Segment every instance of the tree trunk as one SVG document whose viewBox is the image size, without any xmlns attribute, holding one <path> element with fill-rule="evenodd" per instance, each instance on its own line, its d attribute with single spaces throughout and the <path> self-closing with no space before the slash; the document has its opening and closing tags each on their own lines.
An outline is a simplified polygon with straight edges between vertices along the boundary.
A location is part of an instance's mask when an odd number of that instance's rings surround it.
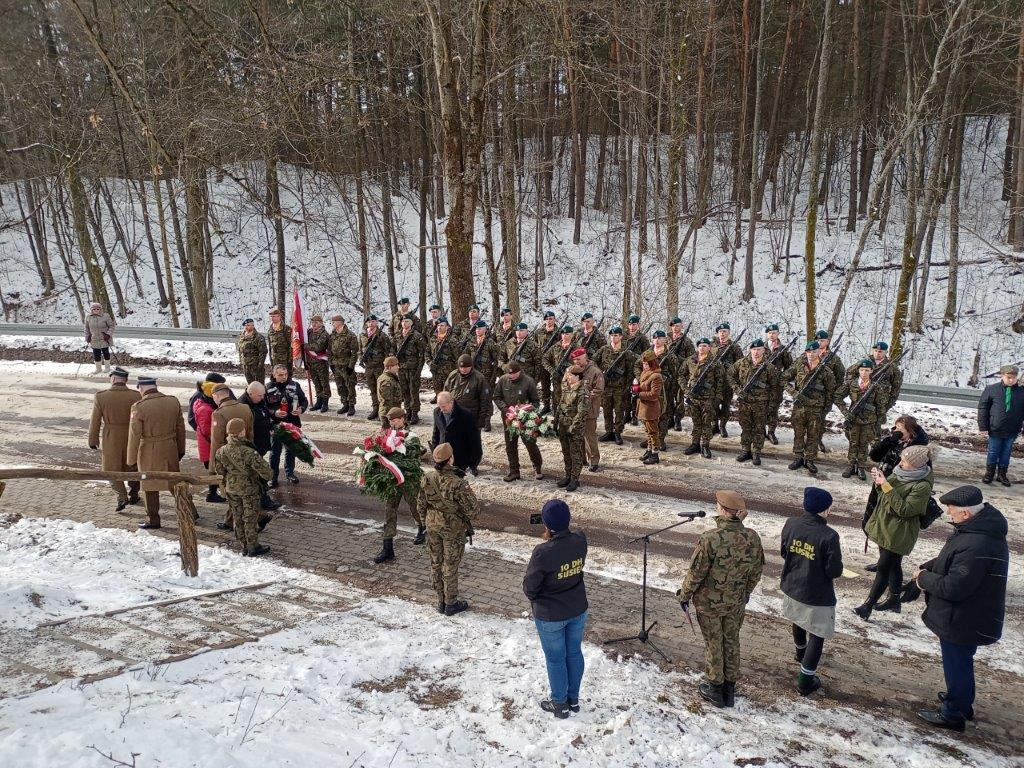
<svg viewBox="0 0 1024 768">
<path fill-rule="evenodd" d="M 1016 144 L 1014 168 L 1016 179 L 1009 230 L 1010 234 L 1010 242 L 1014 251 L 1019 252 L 1024 251 L 1024 13 L 1022 13 L 1018 49 L 1017 86 L 1017 121 Z"/>
<path fill-rule="evenodd" d="M 763 59 L 762 55 L 768 11 L 766 0 L 760 0 L 757 42 L 755 50 L 755 88 L 754 111 L 752 119 L 749 190 L 750 206 L 745 257 L 744 288 L 741 299 L 748 302 L 753 300 L 755 294 L 754 283 L 754 252 L 756 228 L 756 221 L 760 213 L 761 202 L 758 196 L 759 182 L 758 166 L 759 152 L 759 137 L 761 121 L 763 80 Z"/>
<path fill-rule="evenodd" d="M 185 247 L 185 240 L 181 224 L 181 219 L 178 208 L 175 188 L 169 174 L 165 180 L 173 228 L 175 235 L 175 244 L 179 259 L 179 267 L 182 277 L 189 309 L 191 327 L 197 327 L 197 317 L 192 279 Z"/>
<path fill-rule="evenodd" d="M 949 206 L 949 260 L 946 302 L 943 324 L 947 326 L 952 324 L 956 318 L 957 306 L 961 196 L 961 183 L 963 159 L 963 147 L 966 116 L 961 112 L 954 121 L 953 136 L 953 145 L 951 150 L 952 172 Z"/>
<path fill-rule="evenodd" d="M 208 287 L 209 257 L 204 229 L 207 218 L 207 210 L 202 189 L 205 184 L 206 170 L 199 158 L 187 151 L 183 160 L 183 180 L 185 192 L 185 209 L 186 245 L 188 256 L 188 266 L 191 273 L 195 311 L 195 328 L 211 328 L 210 301 L 211 296 Z M 279 285 L 279 295 L 283 296 L 282 287 Z"/>
<path fill-rule="evenodd" d="M 55 288 L 55 284 L 49 259 L 48 249 L 43 233 L 41 207 L 36 198 L 33 182 L 26 179 L 23 183 L 28 209 L 27 222 L 32 240 L 35 244 L 38 258 L 44 297 L 51 295 Z"/>
<path fill-rule="evenodd" d="M 172 327 L 180 327 L 180 323 L 174 285 L 173 274 L 167 234 L 167 227 L 161 189 L 158 176 L 154 169 L 152 183 L 157 211 L 160 235 L 162 256 L 168 294 L 168 299 L 171 315 Z"/>
<path fill-rule="evenodd" d="M 419 220 L 418 243 L 419 292 L 418 296 L 421 320 L 426 320 L 428 303 L 427 292 L 427 234 L 428 200 L 430 188 L 432 159 L 430 138 L 427 123 L 427 113 L 428 107 L 425 82 L 426 78 L 425 65 L 418 48 L 415 51 L 415 67 L 418 104 L 418 127 L 420 151 L 419 188 Z M 437 296 L 437 303 L 443 306 L 443 297 Z"/>
<path fill-rule="evenodd" d="M 114 311 L 103 278 L 102 270 L 99 264 L 89 231 L 88 220 L 88 204 L 83 183 L 75 165 L 69 165 L 66 172 L 68 180 L 75 234 L 92 292 L 92 300 L 99 303 L 105 312 L 114 317 Z"/>
<path fill-rule="evenodd" d="M 145 183 L 140 181 L 137 186 L 147 245 L 151 256 L 152 266 L 161 308 L 166 308 L 169 302 L 168 295 L 166 291 L 158 253 L 153 236 Z M 125 180 L 133 186 L 137 183 L 135 179 Z"/>
</svg>

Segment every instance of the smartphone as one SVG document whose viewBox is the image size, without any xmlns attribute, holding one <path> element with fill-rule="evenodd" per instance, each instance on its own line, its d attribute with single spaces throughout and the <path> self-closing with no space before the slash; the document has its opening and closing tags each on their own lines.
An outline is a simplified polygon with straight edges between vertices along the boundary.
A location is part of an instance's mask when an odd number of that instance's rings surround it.
<svg viewBox="0 0 1024 768">
<path fill-rule="evenodd" d="M 542 524 L 542 513 L 532 513 L 530 516 L 530 525 L 538 525 Z"/>
</svg>

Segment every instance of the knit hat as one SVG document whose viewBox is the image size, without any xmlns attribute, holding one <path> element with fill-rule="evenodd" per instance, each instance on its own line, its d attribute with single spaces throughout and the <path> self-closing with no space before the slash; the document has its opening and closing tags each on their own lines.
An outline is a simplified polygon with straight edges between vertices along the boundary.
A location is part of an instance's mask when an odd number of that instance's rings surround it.
<svg viewBox="0 0 1024 768">
<path fill-rule="evenodd" d="M 570 354 L 570 360 L 576 360 L 586 354 L 586 351 L 582 348 L 575 348 Z"/>
<path fill-rule="evenodd" d="M 389 356 L 384 359 L 383 364 L 386 369 L 391 367 L 400 365 L 400 362 L 398 358 L 394 356 Z"/>
<path fill-rule="evenodd" d="M 224 376 L 216 372 L 210 372 L 205 376 L 204 381 L 209 382 L 213 382 L 218 384 L 227 382 Z"/>
<path fill-rule="evenodd" d="M 545 526 L 551 531 L 556 532 L 567 530 L 570 522 L 570 510 L 566 502 L 560 499 L 551 499 L 543 505 L 541 513 L 542 520 Z"/>
<path fill-rule="evenodd" d="M 716 332 L 723 330 L 731 330 L 731 325 L 727 322 L 722 322 L 716 326 L 715 331 Z"/>
<path fill-rule="evenodd" d="M 773 331 L 778 332 L 780 329 L 778 323 L 770 323 L 765 326 L 765 332 L 771 332 Z"/>
<path fill-rule="evenodd" d="M 451 459 L 453 455 L 453 450 L 451 445 L 448 442 L 440 444 L 433 450 L 432 455 L 433 460 L 438 463 Z"/>
<path fill-rule="evenodd" d="M 545 311 L 543 315 L 543 319 L 551 318 L 555 318 L 556 316 L 554 312 L 549 310 Z"/>
<path fill-rule="evenodd" d="M 820 340 L 829 339 L 830 335 L 828 331 L 823 329 L 819 329 L 815 334 L 814 338 Z"/>
<path fill-rule="evenodd" d="M 125 370 L 119 366 L 113 369 L 110 373 L 110 377 L 115 378 L 113 377 L 127 379 L 130 374 Z"/>
<path fill-rule="evenodd" d="M 761 339 L 756 339 L 749 344 L 750 349 L 759 348 L 764 348 L 766 343 Z"/>
<path fill-rule="evenodd" d="M 820 514 L 828 509 L 833 502 L 833 497 L 829 492 L 821 488 L 810 486 L 805 488 L 804 492 L 803 507 L 805 511 L 814 514 Z"/>
<path fill-rule="evenodd" d="M 228 421 L 226 428 L 228 434 L 236 436 L 244 434 L 245 430 L 245 422 L 240 418 L 233 418 Z"/>
<path fill-rule="evenodd" d="M 220 386 L 217 383 L 209 381 L 204 381 L 199 384 L 199 388 L 207 398 L 212 398 L 213 392 L 215 387 Z"/>
<path fill-rule="evenodd" d="M 561 330 L 561 333 L 566 334 L 574 334 L 574 329 L 572 325 L 564 325 Z"/>
<path fill-rule="evenodd" d="M 906 460 L 909 465 L 914 469 L 918 469 L 924 466 L 935 457 L 935 447 L 931 445 L 912 445 L 903 449 L 901 453 L 901 459 Z"/>
<path fill-rule="evenodd" d="M 661 338 L 667 338 L 667 333 L 663 330 L 659 329 L 654 332 L 652 336 L 654 339 Z"/>
<path fill-rule="evenodd" d="M 657 362 L 657 357 L 656 353 L 652 350 L 648 349 L 643 353 L 641 357 L 642 361 L 651 364 Z"/>
<path fill-rule="evenodd" d="M 473 361 L 471 356 L 467 354 L 462 354 L 458 359 L 458 366 L 463 367 L 469 367 L 473 365 Z"/>
<path fill-rule="evenodd" d="M 629 316 L 628 321 L 631 324 L 637 324 L 641 321 L 639 315 L 634 314 Z"/>
<path fill-rule="evenodd" d="M 884 351 L 888 351 L 889 345 L 885 342 L 880 340 L 873 343 L 872 349 L 878 349 Z"/>
<path fill-rule="evenodd" d="M 524 322 L 519 322 L 515 327 L 516 330 L 528 330 L 529 328 L 528 324 Z"/>
<path fill-rule="evenodd" d="M 983 495 L 981 490 L 975 486 L 971 485 L 963 485 L 955 488 L 940 496 L 938 500 L 941 504 L 951 505 L 959 507 L 969 507 L 978 505 L 983 503 Z"/>
<path fill-rule="evenodd" d="M 386 414 L 386 419 L 402 418 L 406 418 L 406 412 L 403 407 L 396 406 L 389 409 Z"/>
<path fill-rule="evenodd" d="M 622 335 L 623 330 L 620 326 L 616 325 L 609 329 L 608 334 L 611 335 Z"/>
<path fill-rule="evenodd" d="M 816 341 L 809 341 L 805 346 L 805 352 L 810 351 L 818 351 L 819 347 Z"/>
</svg>

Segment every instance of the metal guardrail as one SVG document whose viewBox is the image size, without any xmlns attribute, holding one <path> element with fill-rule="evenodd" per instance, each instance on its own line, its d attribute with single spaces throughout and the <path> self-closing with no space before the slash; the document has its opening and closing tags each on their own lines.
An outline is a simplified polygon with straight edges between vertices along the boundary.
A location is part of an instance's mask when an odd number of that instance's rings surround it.
<svg viewBox="0 0 1024 768">
<path fill-rule="evenodd" d="M 115 337 L 176 341 L 201 341 L 232 342 L 236 340 L 238 332 L 215 329 L 117 326 Z M 901 399 L 915 402 L 969 408 L 975 408 L 980 397 L 980 390 L 967 388 L 949 387 L 909 383 L 904 383 L 901 393 Z M 0 335 L 64 336 L 81 337 L 84 333 L 83 327 L 78 325 L 52 325 L 21 323 L 0 323 Z"/>
</svg>

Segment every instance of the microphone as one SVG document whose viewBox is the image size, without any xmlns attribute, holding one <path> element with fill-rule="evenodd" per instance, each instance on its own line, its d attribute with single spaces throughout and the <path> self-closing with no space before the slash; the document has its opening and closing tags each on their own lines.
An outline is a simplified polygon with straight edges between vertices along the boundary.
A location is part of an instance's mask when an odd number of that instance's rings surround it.
<svg viewBox="0 0 1024 768">
<path fill-rule="evenodd" d="M 701 518 L 706 517 L 706 511 L 701 510 L 691 513 L 678 513 L 677 516 L 681 517 L 692 518 L 691 519 L 700 517 Z"/>
</svg>

